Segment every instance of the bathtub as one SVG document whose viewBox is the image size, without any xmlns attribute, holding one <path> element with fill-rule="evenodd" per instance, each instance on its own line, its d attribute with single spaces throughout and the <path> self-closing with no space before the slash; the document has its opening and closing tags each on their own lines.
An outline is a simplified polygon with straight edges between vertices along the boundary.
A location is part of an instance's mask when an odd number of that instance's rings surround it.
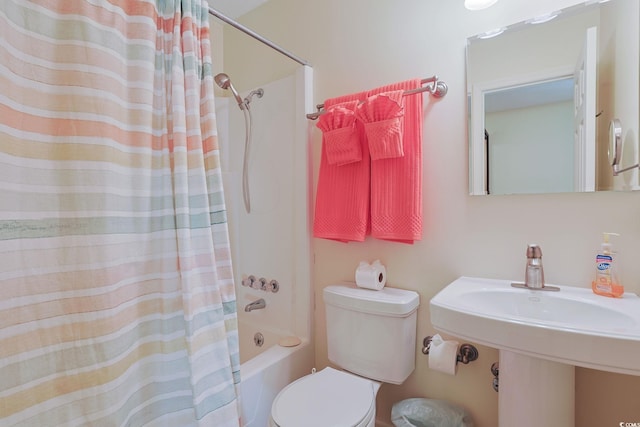
<svg viewBox="0 0 640 427">
<path fill-rule="evenodd" d="M 288 384 L 304 375 L 310 373 L 311 368 L 309 361 L 313 360 L 312 348 L 307 338 L 302 338 L 301 344 L 295 347 L 283 347 L 277 344 L 281 334 L 240 319 L 239 324 L 241 348 L 241 358 L 252 357 L 241 363 L 241 376 L 240 393 L 242 427 L 264 427 L 268 425 L 272 403 L 277 394 Z M 264 337 L 264 343 L 261 348 L 253 344 L 253 335 L 259 331 Z"/>
</svg>

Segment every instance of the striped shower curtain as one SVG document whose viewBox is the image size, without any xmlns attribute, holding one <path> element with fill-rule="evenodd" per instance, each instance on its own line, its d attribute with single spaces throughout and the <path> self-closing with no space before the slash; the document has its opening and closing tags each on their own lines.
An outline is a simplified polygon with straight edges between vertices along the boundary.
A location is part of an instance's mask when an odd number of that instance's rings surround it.
<svg viewBox="0 0 640 427">
<path fill-rule="evenodd" d="M 63 427 L 167 426 L 238 426 L 239 365 L 235 298 L 217 142 L 206 0 L 0 0 L 0 426 Z"/>
</svg>

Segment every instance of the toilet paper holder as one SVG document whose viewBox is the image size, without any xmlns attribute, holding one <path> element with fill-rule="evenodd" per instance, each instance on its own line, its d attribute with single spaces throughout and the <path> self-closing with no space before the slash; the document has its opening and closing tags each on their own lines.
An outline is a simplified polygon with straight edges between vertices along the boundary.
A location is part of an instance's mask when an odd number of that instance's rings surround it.
<svg viewBox="0 0 640 427">
<path fill-rule="evenodd" d="M 456 363 L 460 363 L 467 364 L 477 359 L 479 355 L 478 351 L 476 347 L 470 344 L 465 343 L 459 346 L 457 358 L 456 359 Z M 426 336 L 423 341 L 422 353 L 428 356 L 432 339 L 432 336 Z"/>
</svg>

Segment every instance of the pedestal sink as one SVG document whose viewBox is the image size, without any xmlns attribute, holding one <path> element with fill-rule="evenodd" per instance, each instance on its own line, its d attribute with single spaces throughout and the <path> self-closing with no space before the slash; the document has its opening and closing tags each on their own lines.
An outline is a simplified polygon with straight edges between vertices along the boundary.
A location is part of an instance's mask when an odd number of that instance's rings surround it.
<svg viewBox="0 0 640 427">
<path fill-rule="evenodd" d="M 593 294 L 591 289 L 566 286 L 560 286 L 560 292 L 537 291 L 511 287 L 511 281 L 461 277 L 444 288 L 430 302 L 431 322 L 436 330 L 459 338 L 499 349 L 500 355 L 500 377 L 499 422 L 501 427 L 520 426 L 568 427 L 574 425 L 574 367 L 578 366 L 618 373 L 640 376 L 640 297 L 634 294 L 626 293 L 618 299 L 604 297 Z"/>
</svg>

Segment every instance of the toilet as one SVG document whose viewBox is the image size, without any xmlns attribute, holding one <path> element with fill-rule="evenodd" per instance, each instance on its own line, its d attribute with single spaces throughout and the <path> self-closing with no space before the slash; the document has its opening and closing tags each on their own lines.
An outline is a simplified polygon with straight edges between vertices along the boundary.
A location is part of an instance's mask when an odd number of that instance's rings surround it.
<svg viewBox="0 0 640 427">
<path fill-rule="evenodd" d="M 328 359 L 342 370 L 329 367 L 305 376 L 289 384 L 277 395 L 272 404 L 270 427 L 375 427 L 376 395 L 382 383 L 402 384 L 415 368 L 417 312 L 420 297 L 416 292 L 386 287 L 379 291 L 357 288 L 353 282 L 327 286 L 323 292 L 326 311 L 326 320 Z"/>
</svg>

